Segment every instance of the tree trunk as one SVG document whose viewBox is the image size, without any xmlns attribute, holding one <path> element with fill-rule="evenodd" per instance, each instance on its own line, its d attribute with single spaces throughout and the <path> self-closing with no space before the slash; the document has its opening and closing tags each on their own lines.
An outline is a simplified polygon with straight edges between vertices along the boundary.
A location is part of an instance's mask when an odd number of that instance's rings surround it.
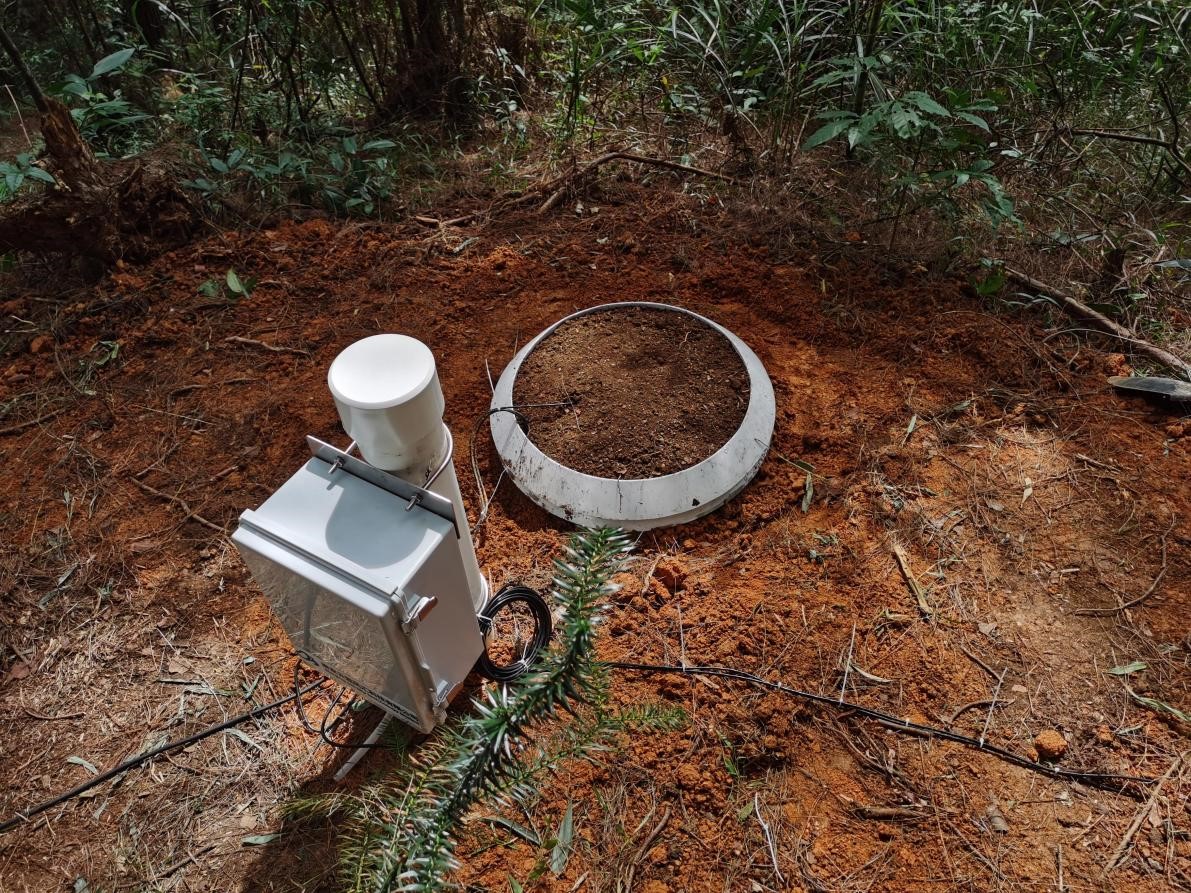
<svg viewBox="0 0 1191 893">
<path fill-rule="evenodd" d="M 50 170 L 65 189 L 72 191 L 84 191 L 103 187 L 104 183 L 101 168 L 90 147 L 82 137 L 67 107 L 55 99 L 43 96 L 44 107 L 41 116 L 41 131 L 45 144 Z"/>
<path fill-rule="evenodd" d="M 27 251 L 40 254 L 57 253 L 93 258 L 106 265 L 122 257 L 143 258 L 186 239 L 192 229 L 195 217 L 192 200 L 182 191 L 170 171 L 137 163 L 119 169 L 122 176 L 111 175 L 115 168 L 104 169 L 79 131 L 66 105 L 45 95 L 7 33 L 0 27 L 0 46 L 9 58 L 40 113 L 42 134 L 45 144 L 46 166 L 58 182 L 44 193 L 8 204 L 0 218 L 0 252 Z"/>
</svg>

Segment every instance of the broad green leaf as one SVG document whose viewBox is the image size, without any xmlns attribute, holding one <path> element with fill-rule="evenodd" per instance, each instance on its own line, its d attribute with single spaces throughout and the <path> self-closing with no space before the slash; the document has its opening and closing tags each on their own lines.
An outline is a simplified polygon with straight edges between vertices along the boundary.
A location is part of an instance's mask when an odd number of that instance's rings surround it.
<svg viewBox="0 0 1191 893">
<path fill-rule="evenodd" d="M 889 120 L 896 134 L 903 139 L 907 139 L 917 134 L 921 128 L 923 122 L 918 113 L 913 109 L 895 101 L 890 107 Z"/>
<path fill-rule="evenodd" d="M 958 111 L 955 116 L 960 119 L 975 125 L 986 132 L 990 131 L 989 125 L 985 119 L 970 112 Z"/>
<path fill-rule="evenodd" d="M 361 151 L 369 151 L 395 148 L 397 144 L 393 141 L 388 139 L 379 139 L 368 142 L 362 147 Z"/>
<path fill-rule="evenodd" d="M 40 168 L 32 167 L 27 170 L 27 175 L 32 178 L 51 184 L 56 183 L 54 177 L 46 171 Z"/>
<path fill-rule="evenodd" d="M 804 494 L 801 503 L 801 509 L 803 513 L 808 513 L 814 498 L 813 475 L 808 472 L 805 479 Z"/>
<path fill-rule="evenodd" d="M 510 874 L 508 877 L 510 889 L 511 893 L 524 893 L 524 890 L 521 884 Z"/>
<path fill-rule="evenodd" d="M 270 834 L 253 835 L 242 838 L 242 845 L 247 846 L 253 846 L 266 845 L 281 836 L 275 832 Z"/>
<path fill-rule="evenodd" d="M 212 157 L 210 160 L 210 165 L 217 173 L 225 174 L 229 172 L 229 167 L 224 161 L 218 158 Z"/>
<path fill-rule="evenodd" d="M 943 106 L 927 94 L 921 91 L 912 91 L 902 95 L 902 100 L 912 104 L 923 111 L 936 116 L 945 117 L 949 117 L 951 113 Z"/>
<path fill-rule="evenodd" d="M 88 79 L 94 79 L 122 68 L 135 53 L 135 48 L 125 48 L 107 56 L 96 63 Z"/>
<path fill-rule="evenodd" d="M 236 294 L 243 294 L 245 289 L 243 284 L 234 270 L 229 268 L 225 277 L 227 286 L 230 291 Z"/>
<path fill-rule="evenodd" d="M 80 757 L 72 755 L 66 758 L 66 762 L 81 766 L 92 775 L 98 775 L 99 771 L 95 765 L 88 761 Z"/>
<path fill-rule="evenodd" d="M 1132 663 L 1111 668 L 1106 671 L 1108 674 L 1118 676 L 1126 676 L 1144 670 L 1148 668 L 1148 664 L 1142 661 L 1133 661 Z"/>
<path fill-rule="evenodd" d="M 557 841 L 551 853 L 551 870 L 556 876 L 560 876 L 564 873 L 570 854 L 573 837 L 573 802 L 569 800 L 557 834 Z"/>
<path fill-rule="evenodd" d="M 804 143 L 802 147 L 804 151 L 812 149 L 837 137 L 851 126 L 854 120 L 852 117 L 835 119 L 813 133 Z"/>
</svg>

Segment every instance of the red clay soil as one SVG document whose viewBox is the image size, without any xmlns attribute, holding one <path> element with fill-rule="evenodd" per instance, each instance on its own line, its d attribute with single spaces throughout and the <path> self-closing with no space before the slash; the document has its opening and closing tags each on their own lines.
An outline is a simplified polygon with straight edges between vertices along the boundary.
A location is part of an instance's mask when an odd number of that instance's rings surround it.
<svg viewBox="0 0 1191 893">
<path fill-rule="evenodd" d="M 5 470 L 0 703 L 4 816 L 67 788 L 143 749 L 278 696 L 291 686 L 292 652 L 223 533 L 305 460 L 304 434 L 343 442 L 325 383 L 326 366 L 352 340 L 382 331 L 408 332 L 435 349 L 453 431 L 468 432 L 490 401 L 489 381 L 527 339 L 568 312 L 612 300 L 662 301 L 690 308 L 736 331 L 765 361 L 779 400 L 774 445 L 757 478 L 733 503 L 697 523 L 644 535 L 603 628 L 599 649 L 606 658 L 729 665 L 979 737 L 1024 755 L 1065 747 L 1059 766 L 1166 779 L 1117 791 L 1043 777 L 950 742 L 899 734 L 846 712 L 812 707 L 723 680 L 614 675 L 611 709 L 634 708 L 605 750 L 542 780 L 540 799 L 502 815 L 540 835 L 537 847 L 476 811 L 464 828 L 457 881 L 478 890 L 617 891 L 1187 889 L 1191 849 L 1187 725 L 1165 707 L 1187 711 L 1191 479 L 1183 421 L 1164 410 L 1113 395 L 1104 381 L 1123 361 L 980 305 L 959 282 L 908 264 L 853 261 L 847 247 L 809 245 L 795 258 L 766 247 L 721 203 L 618 184 L 599 199 L 600 213 L 511 216 L 459 232 L 313 221 L 212 237 L 139 268 L 118 270 L 92 291 L 10 282 L 8 349 L 1 363 Z M 133 772 L 0 838 L 0 889 L 165 890 L 334 890 L 335 827 L 283 823 L 278 805 L 326 789 L 344 754 L 318 747 L 291 707 Z M 492 581 L 543 584 L 568 529 L 504 483 L 476 540 Z M 197 292 L 231 267 L 260 281 L 250 299 L 224 303 Z M 548 842 L 571 803 L 575 846 L 560 876 L 551 872 Z M 500 472 L 490 443 L 479 442 L 477 459 L 490 489 Z M 387 766 L 378 754 L 349 777 L 350 788 Z M 316 723 L 330 706 L 323 692 L 308 707 Z M 459 469 L 468 467 L 467 438 L 457 436 Z"/>
<path fill-rule="evenodd" d="M 725 336 L 688 314 L 647 308 L 619 308 L 585 315 L 556 328 L 524 359 L 514 383 L 513 401 L 527 419 L 529 437 L 544 453 L 570 468 L 603 478 L 635 479 L 656 477 L 683 470 L 711 456 L 738 430 L 749 403 L 749 381 L 744 362 Z"/>
</svg>

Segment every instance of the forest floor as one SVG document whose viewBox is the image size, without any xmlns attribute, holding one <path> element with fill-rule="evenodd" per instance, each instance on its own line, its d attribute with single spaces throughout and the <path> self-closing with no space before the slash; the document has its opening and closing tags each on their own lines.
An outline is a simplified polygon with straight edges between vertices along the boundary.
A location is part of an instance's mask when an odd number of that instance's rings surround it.
<svg viewBox="0 0 1191 893">
<path fill-rule="evenodd" d="M 243 508 L 255 507 L 305 460 L 304 434 L 344 442 L 324 379 L 335 354 L 360 336 L 396 330 L 423 339 L 436 353 L 460 470 L 469 467 L 468 433 L 490 401 L 489 381 L 536 332 L 575 309 L 622 298 L 681 304 L 735 331 L 764 360 L 778 397 L 773 447 L 754 482 L 728 506 L 693 524 L 643 535 L 598 642 L 603 657 L 727 665 L 979 737 L 1028 757 L 1065 742 L 1059 766 L 1163 779 L 1108 788 L 1043 776 L 957 744 L 897 733 L 864 719 L 715 679 L 613 675 L 612 706 L 651 707 L 675 721 L 638 727 L 542 782 L 540 800 L 494 824 L 481 809 L 464 827 L 457 880 L 472 889 L 569 891 L 1144 890 L 1191 889 L 1191 754 L 1191 727 L 1162 706 L 1190 712 L 1191 426 L 1167 409 L 1113 395 L 1105 381 L 1125 360 L 1070 336 L 1048 339 L 1042 320 L 983 305 L 960 280 L 847 240 L 778 248 L 755 236 L 713 193 L 682 194 L 619 180 L 555 213 L 516 212 L 458 229 L 311 220 L 214 235 L 84 289 L 48 265 L 10 274 L 2 307 L 10 346 L 0 361 L 0 434 L 9 482 L 1 495 L 0 626 L 0 821 L 156 744 L 281 696 L 291 689 L 294 653 L 226 537 Z M 0 890 L 334 890 L 335 828 L 286 825 L 279 804 L 329 787 L 343 758 L 306 731 L 292 705 L 124 775 L 0 837 Z M 491 581 L 542 583 L 569 530 L 504 482 L 476 541 Z M 232 301 L 198 292 L 229 269 L 259 278 L 251 297 Z M 571 803 L 575 846 L 560 876 L 550 871 L 550 838 Z M 490 442 L 478 440 L 478 464 L 490 489 L 500 470 Z M 356 787 L 385 765 L 374 754 L 345 783 Z M 305 707 L 316 723 L 331 705 L 323 689 Z M 536 847 L 509 829 L 523 826 L 540 836 Z M 477 497 L 464 483 L 473 521 Z"/>
</svg>

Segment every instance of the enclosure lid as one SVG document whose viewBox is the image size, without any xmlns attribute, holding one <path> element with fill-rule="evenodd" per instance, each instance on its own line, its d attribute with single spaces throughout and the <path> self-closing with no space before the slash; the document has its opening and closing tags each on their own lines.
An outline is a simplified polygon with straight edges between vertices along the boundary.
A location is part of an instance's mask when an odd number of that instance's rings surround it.
<svg viewBox="0 0 1191 893">
<path fill-rule="evenodd" d="M 341 470 L 332 471 L 333 465 L 313 457 L 257 509 L 243 512 L 242 522 L 268 533 L 270 537 L 290 545 L 311 558 L 367 585 L 380 595 L 391 596 L 408 581 L 444 538 L 456 536 L 451 522 L 429 511 L 406 511 L 407 500 Z"/>
</svg>

